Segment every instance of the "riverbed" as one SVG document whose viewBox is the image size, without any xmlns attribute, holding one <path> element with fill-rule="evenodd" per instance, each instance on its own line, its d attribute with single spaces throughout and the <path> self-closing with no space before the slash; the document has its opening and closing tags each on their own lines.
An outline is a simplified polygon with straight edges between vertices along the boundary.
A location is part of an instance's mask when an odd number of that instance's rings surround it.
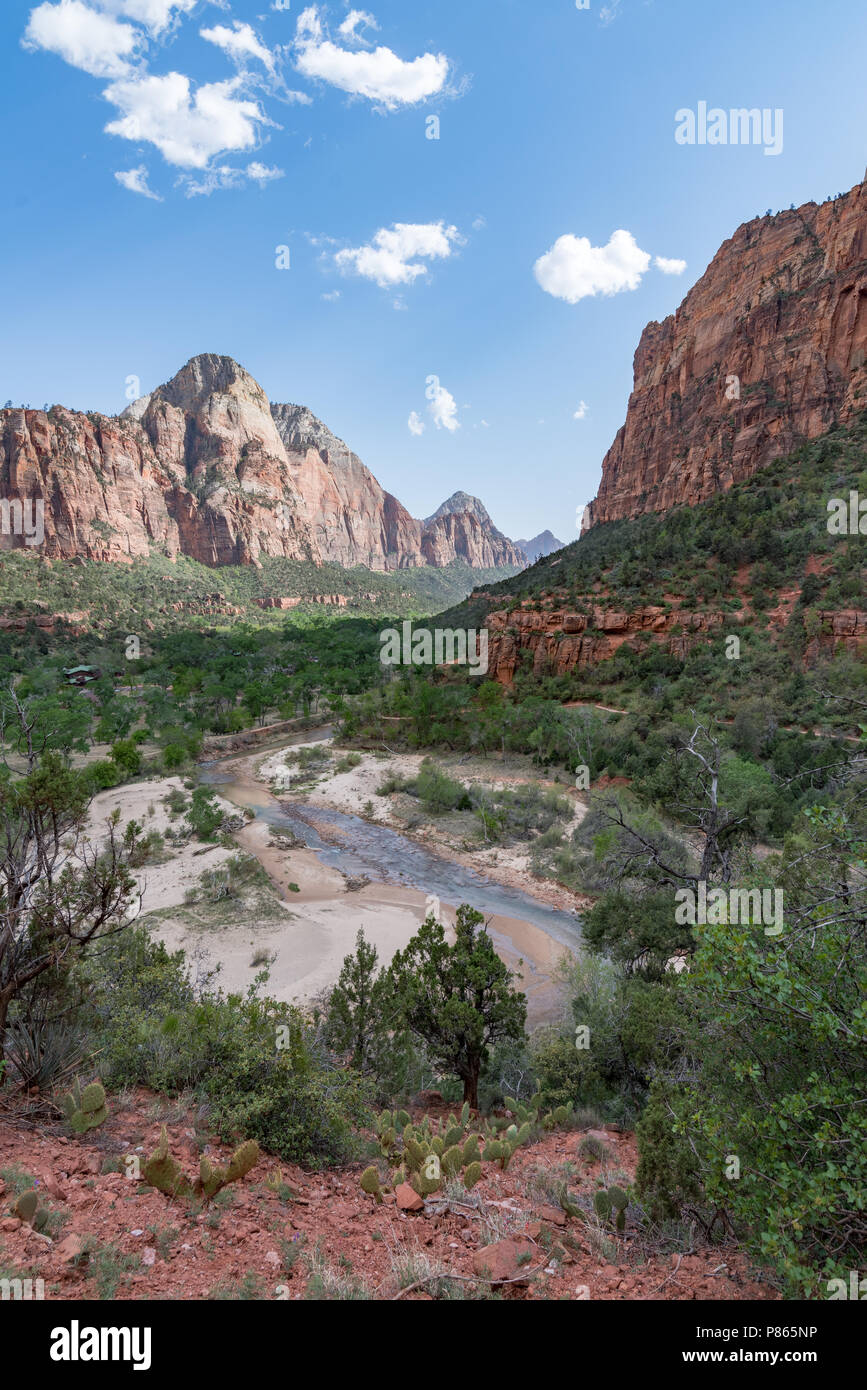
<svg viewBox="0 0 867 1390">
<path fill-rule="evenodd" d="M 232 804 L 254 815 L 237 835 L 238 842 L 258 860 L 289 907 L 303 912 L 306 905 L 330 903 L 355 923 L 362 912 L 367 938 L 377 940 L 376 914 L 386 917 L 391 928 L 377 942 L 383 963 L 412 936 L 416 925 L 396 924 L 395 910 L 417 925 L 432 911 L 446 926 L 453 925 L 457 906 L 467 902 L 482 912 L 499 954 L 519 975 L 527 996 L 529 1021 L 534 1025 L 560 1017 L 560 991 L 555 978 L 558 961 L 581 947 L 581 921 L 577 913 L 553 907 L 524 892 L 437 853 L 428 846 L 385 825 L 296 796 L 276 795 L 255 775 L 253 758 L 235 755 L 200 765 L 199 778 Z M 297 941 L 305 960 L 299 962 L 299 997 L 310 997 L 335 980 L 344 954 L 354 946 L 354 932 L 347 946 L 344 934 L 329 930 L 327 937 L 307 934 Z M 281 835 L 303 843 L 304 849 L 281 849 Z M 311 856 L 325 873 L 309 873 Z M 346 879 L 366 886 L 346 892 Z M 302 891 L 293 894 L 289 882 L 296 882 Z"/>
</svg>

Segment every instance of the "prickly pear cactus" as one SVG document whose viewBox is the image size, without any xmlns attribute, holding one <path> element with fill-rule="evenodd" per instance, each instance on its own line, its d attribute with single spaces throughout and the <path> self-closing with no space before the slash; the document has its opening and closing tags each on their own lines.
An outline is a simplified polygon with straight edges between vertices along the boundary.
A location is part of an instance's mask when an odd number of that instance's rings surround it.
<svg viewBox="0 0 867 1390">
<path fill-rule="evenodd" d="M 366 1194 L 374 1196 L 378 1205 L 383 1203 L 383 1197 L 380 1182 L 379 1175 L 375 1167 L 370 1166 L 363 1173 L 361 1179 L 361 1188 Z"/>
<path fill-rule="evenodd" d="M 616 1184 L 607 1189 L 601 1188 L 594 1194 L 594 1204 L 597 1215 L 604 1220 L 613 1220 L 617 1231 L 625 1230 L 626 1219 L 625 1215 L 628 1204 L 628 1194 Z"/>
<path fill-rule="evenodd" d="M 84 1133 L 102 1124 L 108 1116 L 104 1087 L 98 1082 L 94 1082 L 81 1089 L 80 1080 L 76 1078 L 71 1091 L 62 1101 L 63 1110 L 70 1127 L 77 1133 Z"/>
<path fill-rule="evenodd" d="M 463 1165 L 463 1154 L 460 1146 L 454 1145 L 445 1151 L 442 1157 L 441 1163 L 442 1171 L 449 1177 L 456 1176 L 460 1171 Z"/>
<path fill-rule="evenodd" d="M 470 1164 L 467 1168 L 464 1174 L 464 1184 L 467 1190 L 471 1190 L 481 1179 L 482 1175 L 482 1170 L 481 1163 L 477 1161 Z"/>
<path fill-rule="evenodd" d="M 240 1180 L 255 1166 L 259 1159 L 260 1153 L 257 1141 L 253 1140 L 248 1140 L 238 1147 L 232 1155 L 227 1168 L 225 1181 L 229 1183 Z"/>
<path fill-rule="evenodd" d="M 614 1185 L 608 1190 L 611 1201 L 612 1207 L 616 1212 L 615 1225 L 617 1230 L 622 1232 L 625 1228 L 626 1220 L 626 1209 L 628 1205 L 628 1197 L 625 1191 L 617 1185 Z"/>
<path fill-rule="evenodd" d="M 42 1229 L 47 1221 L 49 1213 L 47 1209 L 40 1206 L 38 1193 L 35 1188 L 26 1190 L 19 1196 L 12 1209 L 14 1215 L 31 1228 L 38 1231 Z"/>
<path fill-rule="evenodd" d="M 462 1159 L 464 1167 L 481 1160 L 481 1156 L 476 1138 L 472 1136 L 466 1140 L 462 1150 Z"/>
<path fill-rule="evenodd" d="M 424 1145 L 415 1139 L 411 1138 L 406 1142 L 405 1153 L 405 1162 L 407 1167 L 410 1172 L 415 1172 L 419 1171 L 426 1155 Z"/>
<path fill-rule="evenodd" d="M 160 1140 L 154 1152 L 144 1165 L 142 1171 L 145 1182 L 172 1197 L 188 1197 L 193 1195 L 193 1189 L 176 1160 L 169 1152 L 167 1130 L 163 1124 Z"/>
</svg>

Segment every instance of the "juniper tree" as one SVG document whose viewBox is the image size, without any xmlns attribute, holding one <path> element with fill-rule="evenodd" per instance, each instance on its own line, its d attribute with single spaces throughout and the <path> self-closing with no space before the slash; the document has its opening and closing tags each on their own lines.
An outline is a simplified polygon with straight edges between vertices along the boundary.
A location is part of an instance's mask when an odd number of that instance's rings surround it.
<svg viewBox="0 0 867 1390">
<path fill-rule="evenodd" d="M 121 832 L 118 812 L 111 816 L 99 844 L 91 843 L 85 831 L 92 792 L 85 776 L 71 768 L 61 753 L 50 747 L 50 733 L 35 719 L 27 702 L 21 702 L 13 688 L 0 701 L 0 747 L 4 750 L 0 767 L 0 1062 L 14 1005 L 25 1024 L 41 986 L 56 993 L 58 1002 L 73 962 L 99 939 L 125 928 L 134 916 L 135 882 L 129 868 L 137 850 L 138 829 L 134 822 Z M 10 769 L 5 756 L 10 749 L 23 756 L 23 776 Z"/>
<path fill-rule="evenodd" d="M 345 957 L 337 983 L 329 994 L 326 1009 L 325 1035 L 329 1044 L 341 1053 L 349 1055 L 352 1066 L 363 1074 L 378 1073 L 384 1052 L 388 1049 L 394 1013 L 385 972 L 378 970 L 378 952 L 374 945 L 366 941 L 363 929 L 358 929 L 355 953 Z"/>
<path fill-rule="evenodd" d="M 477 1109 L 479 1080 L 491 1046 L 500 1040 L 525 1038 L 526 997 L 513 986 L 513 974 L 499 957 L 484 924 L 484 916 L 466 903 L 458 907 L 454 945 L 448 944 L 444 926 L 431 915 L 403 951 L 396 954 L 388 973 L 408 1029 L 426 1044 L 438 1066 L 457 1075 L 464 1084 L 463 1100 Z"/>
</svg>

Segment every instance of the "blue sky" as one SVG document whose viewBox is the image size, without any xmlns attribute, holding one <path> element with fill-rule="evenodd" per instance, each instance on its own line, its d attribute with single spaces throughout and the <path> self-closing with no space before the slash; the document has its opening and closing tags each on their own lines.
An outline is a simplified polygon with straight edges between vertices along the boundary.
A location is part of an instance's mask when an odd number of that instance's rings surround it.
<svg viewBox="0 0 867 1390">
<path fill-rule="evenodd" d="M 867 8 L 850 0 L 609 0 L 578 10 L 573 0 L 371 0 L 275 8 L 270 0 L 29 0 L 5 0 L 0 15 L 5 112 L 0 399 L 116 412 L 125 407 L 128 377 L 151 390 L 198 351 L 229 353 L 255 375 L 273 400 L 305 403 L 354 448 L 386 487 L 422 517 L 458 487 L 482 497 L 499 528 L 516 538 L 550 528 L 565 542 L 576 536 L 576 510 L 595 493 L 603 456 L 625 416 L 635 348 L 645 323 L 672 313 L 725 239 L 750 216 L 846 190 L 863 177 L 867 160 Z M 678 144 L 676 112 L 712 107 L 783 110 L 782 151 L 767 155 L 762 144 Z"/>
</svg>

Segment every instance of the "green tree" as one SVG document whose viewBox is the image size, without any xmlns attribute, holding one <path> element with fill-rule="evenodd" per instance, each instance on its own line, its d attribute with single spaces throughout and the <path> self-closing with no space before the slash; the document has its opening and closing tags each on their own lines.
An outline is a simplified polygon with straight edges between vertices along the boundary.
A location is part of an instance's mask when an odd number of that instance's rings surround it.
<svg viewBox="0 0 867 1390">
<path fill-rule="evenodd" d="M 456 1074 L 464 1084 L 464 1100 L 477 1109 L 479 1080 L 491 1046 L 500 1040 L 525 1038 L 526 998 L 512 985 L 513 975 L 497 954 L 484 925 L 484 916 L 466 903 L 458 907 L 454 946 L 447 942 L 444 926 L 430 915 L 404 950 L 396 955 L 388 972 L 408 1028 L 429 1047 L 434 1060 L 442 1069 Z"/>
<path fill-rule="evenodd" d="M 47 740 L 30 708 L 11 690 L 0 708 L 0 744 L 24 747 L 25 775 L 16 777 L 4 762 L 0 767 L 0 1061 L 12 1007 L 19 1006 L 19 1020 L 27 1024 L 39 983 L 48 981 L 59 999 L 64 981 L 76 960 L 97 941 L 130 925 L 136 885 L 129 868 L 139 846 L 135 824 L 120 832 L 118 811 L 110 818 L 102 844 L 92 845 L 85 834 L 91 793 L 87 775 L 70 769 L 61 754 L 45 745 Z"/>
<path fill-rule="evenodd" d="M 696 929 L 698 944 L 690 970 L 678 981 L 685 1011 L 684 1042 L 691 1066 L 669 1075 L 668 1110 L 673 1128 L 694 1153 L 695 1171 L 711 1204 L 727 1213 L 758 1258 L 776 1266 L 791 1296 L 825 1296 L 824 1282 L 858 1267 L 867 1239 L 867 1120 L 863 1099 L 867 1054 L 867 828 L 864 809 L 863 756 L 851 759 L 848 791 L 838 806 L 809 808 L 802 828 L 788 838 L 778 875 L 785 894 L 785 926 L 779 937 L 769 937 L 753 925 L 709 925 Z M 665 1167 L 654 1152 L 656 1121 L 638 1132 L 642 1159 L 639 1175 L 658 1205 L 666 1203 Z"/>
<path fill-rule="evenodd" d="M 378 953 L 376 947 L 366 941 L 362 928 L 358 930 L 355 953 L 345 958 L 338 981 L 328 996 L 325 1035 L 328 1042 L 338 1053 L 350 1055 L 351 1065 L 362 1074 L 377 1073 L 389 1044 L 394 1016 L 393 1002 L 385 973 L 378 969 Z"/>
</svg>

